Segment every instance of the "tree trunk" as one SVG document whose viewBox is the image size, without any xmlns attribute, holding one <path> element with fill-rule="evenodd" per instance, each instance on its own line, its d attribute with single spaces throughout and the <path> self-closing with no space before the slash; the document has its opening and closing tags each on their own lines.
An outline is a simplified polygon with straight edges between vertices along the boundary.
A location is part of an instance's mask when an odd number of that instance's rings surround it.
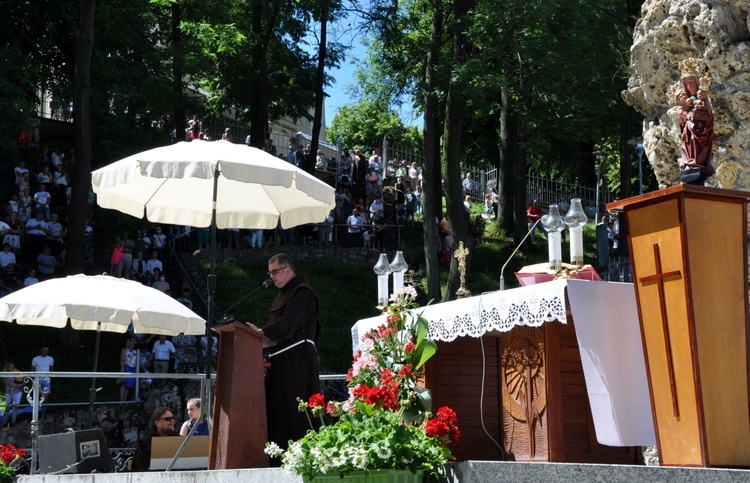
<svg viewBox="0 0 750 483">
<path fill-rule="evenodd" d="M 308 172 L 314 174 L 322 120 L 324 93 L 323 87 L 325 62 L 327 54 L 327 24 L 328 18 L 329 0 L 321 0 L 321 17 L 320 22 L 321 26 L 319 50 L 318 51 L 318 62 L 315 81 L 315 107 L 310 152 L 308 162 Z"/>
<path fill-rule="evenodd" d="M 265 43 L 263 35 L 265 34 L 262 21 L 263 9 L 261 2 L 254 2 L 254 6 L 250 9 L 252 17 L 252 30 L 254 41 L 251 51 L 251 59 L 252 71 L 250 85 L 251 96 L 250 101 L 250 121 L 251 145 L 263 150 L 268 124 L 267 93 L 266 85 L 268 81 Z"/>
<path fill-rule="evenodd" d="M 435 220 L 440 213 L 439 207 L 441 202 L 439 149 L 440 143 L 440 120 L 438 107 L 439 103 L 437 92 L 436 66 L 439 60 L 439 51 L 443 33 L 444 16 L 442 9 L 442 3 L 438 0 L 433 5 L 431 38 L 429 50 L 427 54 L 425 72 L 425 93 L 423 183 L 424 249 L 427 284 L 427 298 L 431 300 L 441 298 L 440 278 L 437 255 L 437 224 Z"/>
<path fill-rule="evenodd" d="M 460 92 L 460 87 L 452 86 L 448 92 L 446 103 L 446 112 L 444 130 L 444 140 L 443 157 L 445 180 L 444 179 L 447 216 L 451 223 L 451 232 L 454 250 L 458 248 L 459 242 L 463 241 L 464 245 L 469 251 L 466 262 L 468 268 L 474 246 L 474 239 L 469 230 L 469 218 L 463 204 L 464 199 L 462 187 L 462 179 L 460 167 L 462 135 L 462 128 L 466 104 L 464 96 Z M 449 276 L 443 297 L 443 301 L 453 300 L 460 283 L 457 259 L 453 258 L 451 260 Z"/>
<path fill-rule="evenodd" d="M 514 155 L 514 215 L 514 244 L 519 244 L 528 232 L 527 211 L 527 188 L 526 184 L 527 176 L 527 163 L 523 146 L 523 135 L 520 123 L 516 118 L 515 124 L 517 141 L 513 149 Z M 530 241 L 521 249 L 527 251 L 531 246 Z"/>
<path fill-rule="evenodd" d="M 475 239 L 470 228 L 470 218 L 465 209 L 460 165 L 461 159 L 463 124 L 466 108 L 463 79 L 451 80 L 447 93 L 444 132 L 444 152 L 443 159 L 444 167 L 446 206 L 448 217 L 451 223 L 451 233 L 454 251 L 458 248 L 461 241 L 468 252 L 465 262 L 466 269 L 470 270 L 472 256 L 475 248 Z M 463 30 L 462 23 L 467 13 L 474 5 L 474 0 L 455 0 L 453 6 L 456 23 L 453 38 L 454 57 L 458 63 L 471 57 L 471 44 Z M 449 275 L 442 301 L 453 300 L 460 285 L 459 262 L 454 256 L 451 260 Z"/>
<path fill-rule="evenodd" d="M 501 91 L 500 132 L 500 158 L 498 172 L 498 195 L 499 199 L 498 208 L 498 225 L 508 234 L 513 233 L 513 224 L 515 218 L 513 214 L 514 185 L 513 178 L 514 167 L 511 153 L 510 145 L 515 142 L 515 138 L 511 133 L 515 132 L 515 124 L 516 118 L 512 114 L 512 109 L 507 88 L 503 87 Z"/>
<path fill-rule="evenodd" d="M 174 2 L 171 6 L 171 39 L 173 56 L 172 59 L 172 86 L 175 102 L 173 110 L 174 122 L 176 133 L 176 141 L 184 141 L 186 138 L 186 114 L 181 100 L 183 96 L 183 62 L 182 37 L 180 27 L 182 16 L 181 6 L 179 2 Z"/>
<path fill-rule="evenodd" d="M 620 156 L 620 189 L 619 198 L 624 199 L 629 198 L 632 193 L 631 181 L 632 179 L 632 169 L 633 151 L 628 142 L 631 138 L 633 134 L 632 129 L 633 108 L 627 107 L 623 117 L 621 131 Z"/>
<path fill-rule="evenodd" d="M 90 110 L 90 78 L 94 36 L 95 14 L 95 0 L 78 0 L 78 28 L 76 32 L 76 51 L 74 93 L 74 129 L 76 157 L 71 181 L 72 189 L 68 221 L 66 264 L 66 274 L 82 273 L 84 266 L 84 255 L 83 251 L 87 209 L 86 204 L 89 191 L 92 150 L 91 115 Z"/>
</svg>

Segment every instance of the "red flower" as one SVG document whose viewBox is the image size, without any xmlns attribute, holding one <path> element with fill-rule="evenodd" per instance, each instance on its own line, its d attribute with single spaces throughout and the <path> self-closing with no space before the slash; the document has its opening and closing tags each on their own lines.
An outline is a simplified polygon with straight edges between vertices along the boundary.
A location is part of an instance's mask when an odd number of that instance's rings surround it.
<svg viewBox="0 0 750 483">
<path fill-rule="evenodd" d="M 381 325 L 378 329 L 378 336 L 381 338 L 385 338 L 390 336 L 393 330 L 393 329 L 389 327 L 386 325 Z"/>
<path fill-rule="evenodd" d="M 346 381 L 349 382 L 353 379 L 353 368 L 350 368 L 347 373 L 346 377 Z"/>
<path fill-rule="evenodd" d="M 9 466 L 17 457 L 25 457 L 26 455 L 25 450 L 18 448 L 11 444 L 5 445 L 0 445 L 0 460 Z"/>
<path fill-rule="evenodd" d="M 460 431 L 456 424 L 457 420 L 456 413 L 450 407 L 444 406 L 437 410 L 437 416 L 427 421 L 425 428 L 426 434 L 431 437 L 436 437 L 441 439 L 446 443 L 450 442 L 455 443 L 460 439 Z"/>
<path fill-rule="evenodd" d="M 406 344 L 405 349 L 404 349 L 406 354 L 410 354 L 413 352 L 415 348 L 415 344 L 411 341 Z"/>
<path fill-rule="evenodd" d="M 449 430 L 448 425 L 440 419 L 434 418 L 427 421 L 425 429 L 426 435 L 432 437 L 445 438 L 448 436 Z"/>
<path fill-rule="evenodd" d="M 438 409 L 436 417 L 449 423 L 455 424 L 457 421 L 457 416 L 454 410 L 447 406 L 443 406 Z"/>
<path fill-rule="evenodd" d="M 311 396 L 308 402 L 308 406 L 311 410 L 317 407 L 321 407 L 321 408 L 325 406 L 325 401 L 324 396 L 320 393 L 318 393 Z"/>
<path fill-rule="evenodd" d="M 405 364 L 399 371 L 397 375 L 398 378 L 410 378 L 412 375 L 412 365 L 410 364 Z"/>
</svg>

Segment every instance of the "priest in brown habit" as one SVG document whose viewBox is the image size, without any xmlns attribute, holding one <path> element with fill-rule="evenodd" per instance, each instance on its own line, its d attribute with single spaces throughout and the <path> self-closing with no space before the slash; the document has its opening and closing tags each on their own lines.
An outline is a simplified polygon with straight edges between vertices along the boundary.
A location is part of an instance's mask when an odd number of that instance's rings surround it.
<svg viewBox="0 0 750 483">
<path fill-rule="evenodd" d="M 305 275 L 296 274 L 292 260 L 288 255 L 281 253 L 270 258 L 268 264 L 268 274 L 280 291 L 272 305 L 266 325 L 261 330 L 249 323 L 250 327 L 260 331 L 264 339 L 264 346 L 270 346 L 269 357 L 271 364 L 269 383 L 267 387 L 267 403 L 269 440 L 286 450 L 289 441 L 301 438 L 310 427 L 307 415 L 299 412 L 297 398 L 307 401 L 311 395 L 320 392 L 318 361 L 316 349 L 316 343 L 320 330 L 318 300 Z"/>
</svg>

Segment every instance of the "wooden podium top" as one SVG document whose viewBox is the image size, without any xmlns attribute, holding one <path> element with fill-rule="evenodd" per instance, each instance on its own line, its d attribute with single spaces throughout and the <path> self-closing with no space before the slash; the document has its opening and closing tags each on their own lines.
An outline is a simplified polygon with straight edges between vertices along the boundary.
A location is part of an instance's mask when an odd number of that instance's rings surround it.
<svg viewBox="0 0 750 483">
<path fill-rule="evenodd" d="M 675 198 L 686 197 L 710 199 L 717 199 L 747 202 L 750 197 L 750 192 L 746 191 L 720 189 L 696 185 L 680 184 L 657 191 L 651 192 L 621 200 L 614 201 L 606 205 L 607 210 L 613 211 L 620 210 L 627 211 L 632 208 L 644 206 L 653 203 L 662 201 L 666 198 Z"/>
</svg>

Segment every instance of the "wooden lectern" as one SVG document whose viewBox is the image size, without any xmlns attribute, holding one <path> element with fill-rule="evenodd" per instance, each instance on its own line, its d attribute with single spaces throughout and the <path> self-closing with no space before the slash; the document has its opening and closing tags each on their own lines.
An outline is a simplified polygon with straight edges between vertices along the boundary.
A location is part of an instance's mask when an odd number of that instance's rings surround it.
<svg viewBox="0 0 750 483">
<path fill-rule="evenodd" d="M 608 210 L 624 210 L 629 228 L 629 245 L 658 446 L 661 465 L 712 467 L 750 467 L 750 409 L 748 357 L 747 240 L 747 203 L 750 193 L 717 189 L 691 185 L 680 185 L 606 205 Z M 618 301 L 612 301 L 614 311 Z"/>
<path fill-rule="evenodd" d="M 209 469 L 228 469 L 269 467 L 269 461 L 264 452 L 265 445 L 268 440 L 267 433 L 265 386 L 263 371 L 262 338 L 247 326 L 237 323 L 232 323 L 215 328 L 220 335 L 220 348 L 218 362 Z"/>
</svg>

